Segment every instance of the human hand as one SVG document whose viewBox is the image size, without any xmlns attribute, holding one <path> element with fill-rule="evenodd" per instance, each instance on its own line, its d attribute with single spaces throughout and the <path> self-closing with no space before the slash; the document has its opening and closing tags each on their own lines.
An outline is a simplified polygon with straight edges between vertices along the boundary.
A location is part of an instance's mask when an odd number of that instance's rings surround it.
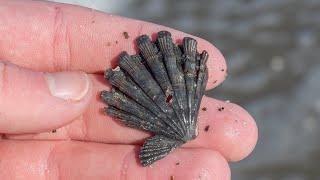
<svg viewBox="0 0 320 180">
<path fill-rule="evenodd" d="M 12 1 L 0 1 L 0 88 L 0 132 L 3 138 L 0 142 L 0 179 L 171 179 L 230 179 L 230 171 L 227 161 L 238 161 L 247 156 L 253 149 L 257 140 L 257 128 L 253 119 L 245 110 L 234 104 L 216 100 L 208 97 L 203 97 L 199 118 L 199 135 L 195 140 L 176 150 L 165 158 L 156 162 L 150 167 L 142 167 L 136 159 L 137 151 L 144 138 L 150 135 L 144 132 L 126 127 L 104 115 L 101 110 L 105 105 L 100 101 L 99 93 L 108 87 L 103 79 L 103 72 L 107 67 L 111 67 L 117 60 L 117 55 L 124 50 L 132 54 L 136 51 L 134 40 L 138 35 L 145 34 L 151 35 L 161 30 L 169 30 L 172 34 L 174 39 L 181 41 L 182 37 L 190 35 L 162 26 L 131 19 L 109 15 L 84 8 L 62 4 L 34 1 Z M 222 82 L 226 74 L 226 65 L 223 57 L 218 50 L 206 41 L 197 38 L 199 50 L 207 50 L 210 56 L 208 61 L 209 73 L 209 79 L 207 89 L 213 88 Z"/>
</svg>

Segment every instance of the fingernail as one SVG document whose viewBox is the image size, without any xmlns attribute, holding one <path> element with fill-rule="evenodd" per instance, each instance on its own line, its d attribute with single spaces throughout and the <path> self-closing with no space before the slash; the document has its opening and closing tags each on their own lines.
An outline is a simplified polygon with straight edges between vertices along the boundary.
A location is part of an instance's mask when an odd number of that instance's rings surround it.
<svg viewBox="0 0 320 180">
<path fill-rule="evenodd" d="M 49 89 L 51 94 L 56 97 L 66 100 L 70 100 L 77 101 L 81 100 L 87 93 L 89 89 L 89 85 L 90 81 L 88 76 L 86 73 L 80 72 L 57 72 L 55 73 L 45 73 L 45 78 Z"/>
</svg>

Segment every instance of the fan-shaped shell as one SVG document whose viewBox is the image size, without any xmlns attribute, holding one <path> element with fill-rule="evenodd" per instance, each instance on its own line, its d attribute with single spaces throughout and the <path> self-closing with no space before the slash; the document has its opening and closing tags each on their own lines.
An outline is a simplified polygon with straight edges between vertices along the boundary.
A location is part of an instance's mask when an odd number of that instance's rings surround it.
<svg viewBox="0 0 320 180">
<path fill-rule="evenodd" d="M 119 57 L 119 66 L 114 69 L 108 69 L 105 73 L 105 79 L 112 84 L 112 91 L 102 91 L 101 97 L 108 105 L 104 111 L 109 115 L 117 118 L 125 125 L 151 132 L 155 135 L 147 139 L 141 149 L 139 157 L 142 165 L 147 166 L 164 157 L 174 149 L 197 136 L 197 119 L 200 103 L 206 86 L 208 75 L 208 70 L 206 64 L 208 57 L 208 53 L 204 50 L 200 55 L 197 51 L 197 41 L 189 37 L 184 37 L 182 45 L 178 45 L 174 44 L 170 33 L 166 31 L 160 31 L 156 41 L 152 42 L 150 38 L 146 35 L 142 35 L 136 40 L 141 53 L 137 55 L 130 55 L 126 52 L 122 52 Z"/>
</svg>

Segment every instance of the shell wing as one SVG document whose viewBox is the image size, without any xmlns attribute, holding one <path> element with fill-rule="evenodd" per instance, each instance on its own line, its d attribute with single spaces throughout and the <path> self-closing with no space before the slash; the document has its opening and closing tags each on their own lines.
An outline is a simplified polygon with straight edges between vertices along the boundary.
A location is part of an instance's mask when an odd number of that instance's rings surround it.
<svg viewBox="0 0 320 180">
<path fill-rule="evenodd" d="M 164 136 L 158 135 L 156 135 L 152 137 L 147 139 L 144 143 L 142 147 L 139 155 L 140 161 L 143 166 L 147 166 L 158 160 L 163 158 L 173 150 L 183 144 L 183 142 L 181 141 L 176 140 L 168 138 Z"/>
</svg>

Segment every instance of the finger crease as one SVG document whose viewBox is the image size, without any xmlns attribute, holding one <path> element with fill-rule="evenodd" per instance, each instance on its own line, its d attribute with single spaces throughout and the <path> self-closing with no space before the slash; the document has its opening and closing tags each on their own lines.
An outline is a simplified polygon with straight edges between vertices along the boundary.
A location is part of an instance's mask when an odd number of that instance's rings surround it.
<svg viewBox="0 0 320 180">
<path fill-rule="evenodd" d="M 134 153 L 134 150 L 130 150 L 130 151 L 126 153 L 126 154 L 122 160 L 122 162 L 120 172 L 120 180 L 128 180 L 128 175 L 127 175 L 129 163 L 131 162 L 129 162 L 130 158 L 130 155 Z"/>
<path fill-rule="evenodd" d="M 4 92 L 4 85 L 6 84 L 7 78 L 6 65 L 7 64 L 4 63 L 0 64 L 0 74 L 1 78 L 0 87 L 1 92 Z"/>
<path fill-rule="evenodd" d="M 55 8 L 54 6 L 54 22 L 53 43 L 53 62 L 52 60 L 53 66 L 53 70 L 56 71 L 67 70 L 70 68 L 71 64 L 70 60 L 71 58 L 70 39 L 68 27 L 68 24 L 65 19 L 61 7 L 56 6 Z"/>
<path fill-rule="evenodd" d="M 71 41 L 70 40 L 70 36 L 69 32 L 68 23 L 66 23 L 66 29 L 65 40 L 66 48 L 66 52 L 65 56 L 66 56 L 65 62 L 66 66 L 65 65 L 65 70 L 70 70 L 72 66 L 71 49 L 70 45 Z"/>
<path fill-rule="evenodd" d="M 138 36 L 142 35 L 142 31 L 144 27 L 145 23 L 140 23 L 138 29 L 137 33 L 138 31 Z"/>
<path fill-rule="evenodd" d="M 82 131 L 83 137 L 84 140 L 89 139 L 88 132 L 89 131 L 88 118 L 84 117 L 84 115 L 81 115 L 80 119 L 81 118 L 83 123 L 82 127 Z"/>
<path fill-rule="evenodd" d="M 58 144 L 54 144 L 52 148 L 50 148 L 47 158 L 47 166 L 45 172 L 45 179 L 61 179 L 60 167 L 59 162 L 58 163 L 56 157 L 56 152 Z"/>
</svg>

